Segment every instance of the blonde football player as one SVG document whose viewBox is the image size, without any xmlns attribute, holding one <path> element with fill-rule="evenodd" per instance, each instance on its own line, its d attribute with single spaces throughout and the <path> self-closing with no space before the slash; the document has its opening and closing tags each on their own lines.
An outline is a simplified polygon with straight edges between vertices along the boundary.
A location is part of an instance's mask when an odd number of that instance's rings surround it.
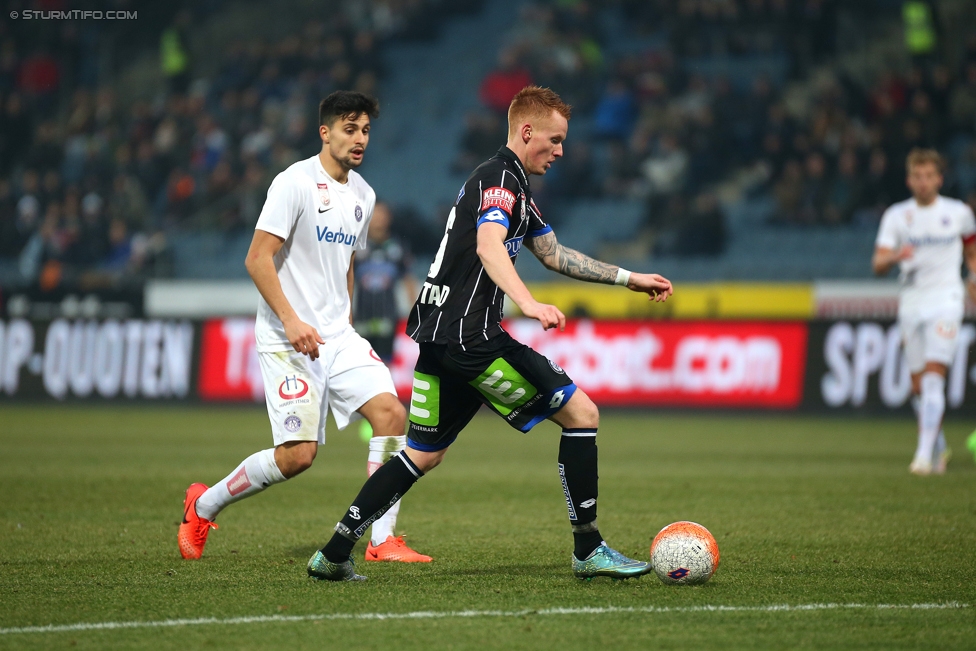
<svg viewBox="0 0 976 651">
<path fill-rule="evenodd" d="M 944 163 L 938 152 L 928 149 L 913 149 L 907 159 L 907 184 L 913 195 L 911 199 L 893 205 L 883 214 L 872 262 L 874 273 L 884 275 L 895 265 L 899 265 L 901 286 L 898 315 L 906 360 L 912 377 L 913 401 L 918 420 L 918 445 L 909 470 L 916 475 L 940 474 L 944 472 L 949 455 L 941 425 L 945 409 L 945 380 L 948 368 L 955 354 L 957 337 L 963 316 L 965 293 L 976 298 L 976 222 L 972 211 L 965 203 L 939 195 L 943 182 Z M 960 275 L 963 257 L 969 270 L 968 281 L 964 284 Z"/>
</svg>

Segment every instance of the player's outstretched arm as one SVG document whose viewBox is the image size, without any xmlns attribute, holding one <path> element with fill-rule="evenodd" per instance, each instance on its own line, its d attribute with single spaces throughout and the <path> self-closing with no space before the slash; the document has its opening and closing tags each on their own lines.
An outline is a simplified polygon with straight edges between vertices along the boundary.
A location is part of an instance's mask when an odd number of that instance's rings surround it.
<svg viewBox="0 0 976 651">
<path fill-rule="evenodd" d="M 617 284 L 620 277 L 620 267 L 599 261 L 582 253 L 559 244 L 553 231 L 530 239 L 527 245 L 544 266 L 563 275 L 585 281 L 606 284 Z M 631 273 L 623 279 L 630 290 L 648 294 L 650 298 L 656 301 L 665 301 L 673 292 L 672 284 L 667 279 L 657 274 Z"/>
<path fill-rule="evenodd" d="M 558 326 L 561 331 L 565 328 L 565 315 L 555 306 L 537 302 L 533 297 L 518 275 L 504 242 L 508 229 L 503 225 L 489 222 L 481 225 L 477 232 L 477 253 L 488 276 L 519 308 L 525 316 L 539 321 L 545 330 Z"/>
<path fill-rule="evenodd" d="M 301 321 L 285 296 L 279 280 L 273 258 L 283 244 L 283 239 L 266 231 L 256 229 L 246 258 L 245 266 L 261 295 L 282 322 L 286 336 L 296 352 L 308 355 L 313 360 L 318 357 L 318 345 L 325 343 L 313 326 Z"/>
</svg>

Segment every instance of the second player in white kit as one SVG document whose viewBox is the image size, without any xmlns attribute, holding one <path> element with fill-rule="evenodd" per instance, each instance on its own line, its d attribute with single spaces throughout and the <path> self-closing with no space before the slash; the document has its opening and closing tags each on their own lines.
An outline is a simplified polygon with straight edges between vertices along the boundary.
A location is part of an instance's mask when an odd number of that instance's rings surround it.
<svg viewBox="0 0 976 651">
<path fill-rule="evenodd" d="M 365 248 L 367 229 L 376 200 L 375 193 L 354 169 L 360 165 L 369 139 L 370 119 L 379 113 L 376 100 L 360 93 L 337 90 L 320 104 L 321 154 L 293 164 L 272 181 L 245 264 L 262 297 L 257 312 L 255 337 L 275 447 L 252 454 L 224 479 L 210 487 L 194 483 L 187 490 L 178 541 L 183 558 L 199 558 L 217 514 L 228 505 L 299 474 L 312 465 L 318 446 L 325 443 L 326 414 L 331 409 L 339 429 L 364 416 L 373 428 L 367 470 L 369 474 L 405 447 L 405 410 L 398 399 L 390 372 L 366 341 L 351 326 L 351 294 L 353 290 L 353 255 Z M 374 524 L 365 559 L 379 561 L 428 562 L 431 558 L 411 550 L 394 532 L 399 503 Z"/>
<path fill-rule="evenodd" d="M 898 317 L 905 355 L 913 383 L 913 402 L 918 418 L 918 446 L 909 470 L 921 475 L 944 472 L 948 453 L 941 424 L 945 409 L 945 376 L 955 355 L 957 339 L 963 316 L 966 293 L 976 294 L 976 286 L 972 281 L 976 272 L 976 222 L 972 211 L 965 203 L 938 194 L 943 182 L 941 157 L 933 150 L 916 149 L 910 153 L 907 163 L 907 183 L 914 197 L 890 207 L 882 217 L 872 264 L 876 274 L 886 274 L 896 263 L 899 267 L 900 291 Z M 970 271 L 970 280 L 964 283 L 959 274 L 964 256 Z"/>
</svg>

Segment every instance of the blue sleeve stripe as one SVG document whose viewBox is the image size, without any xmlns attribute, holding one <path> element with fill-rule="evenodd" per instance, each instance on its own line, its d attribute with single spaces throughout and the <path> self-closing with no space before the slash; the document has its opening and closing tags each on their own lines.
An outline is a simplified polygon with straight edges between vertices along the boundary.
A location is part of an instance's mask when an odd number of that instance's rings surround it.
<svg viewBox="0 0 976 651">
<path fill-rule="evenodd" d="M 546 224 L 543 228 L 531 231 L 527 233 L 527 237 L 535 237 L 543 235 L 553 231 L 552 227 Z"/>
<path fill-rule="evenodd" d="M 510 222 L 507 214 L 502 210 L 496 207 L 484 212 L 478 219 L 476 226 L 479 227 L 484 223 L 490 222 L 504 225 L 506 229 L 510 227 Z"/>
</svg>

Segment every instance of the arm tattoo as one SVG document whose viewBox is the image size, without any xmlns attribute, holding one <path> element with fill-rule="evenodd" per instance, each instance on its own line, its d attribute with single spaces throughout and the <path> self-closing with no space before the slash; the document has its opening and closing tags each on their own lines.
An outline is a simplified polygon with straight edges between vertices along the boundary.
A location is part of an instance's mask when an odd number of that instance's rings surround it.
<svg viewBox="0 0 976 651">
<path fill-rule="evenodd" d="M 563 275 L 585 281 L 607 284 L 614 284 L 617 276 L 618 267 L 596 260 L 577 251 L 566 247 L 558 243 L 553 231 L 532 239 L 529 245 L 530 249 L 546 267 Z"/>
</svg>

